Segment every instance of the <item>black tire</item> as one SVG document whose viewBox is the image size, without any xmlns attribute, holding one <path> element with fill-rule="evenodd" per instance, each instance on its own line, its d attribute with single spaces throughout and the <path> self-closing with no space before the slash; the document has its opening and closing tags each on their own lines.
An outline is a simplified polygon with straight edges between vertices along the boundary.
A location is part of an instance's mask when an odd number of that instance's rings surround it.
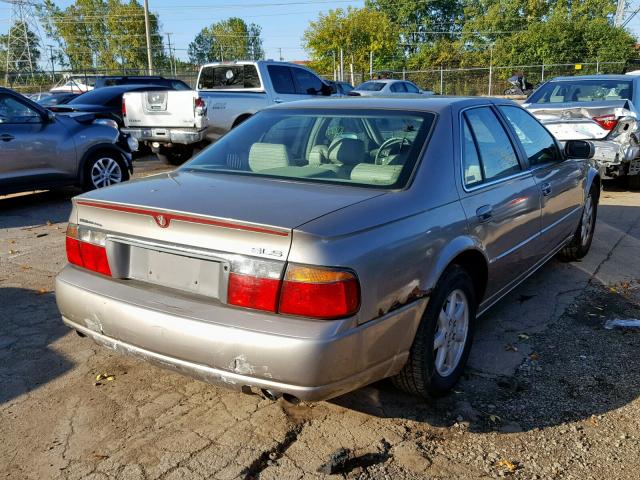
<svg viewBox="0 0 640 480">
<path fill-rule="evenodd" d="M 107 150 L 101 150 L 91 155 L 84 164 L 83 179 L 82 187 L 84 191 L 88 191 L 127 181 L 130 176 L 129 171 L 119 152 Z M 101 170 L 105 172 L 105 176 L 98 178 L 96 176 Z M 106 171 L 111 171 L 107 179 Z M 109 170 L 114 167 L 116 170 Z"/>
<path fill-rule="evenodd" d="M 579 260 L 586 256 L 590 248 L 592 242 L 596 224 L 599 195 L 597 188 L 592 187 L 585 202 L 585 206 L 582 213 L 580 221 L 572 239 L 569 244 L 560 251 L 559 256 L 563 261 L 574 261 Z M 588 219 L 590 223 L 587 234 L 583 237 L 583 224 L 589 199 L 591 199 L 592 207 L 592 213 Z"/>
<path fill-rule="evenodd" d="M 457 265 L 452 265 L 444 272 L 432 294 L 417 331 L 407 362 L 403 368 L 392 380 L 395 386 L 408 393 L 426 398 L 442 396 L 454 387 L 462 374 L 468 358 L 474 335 L 477 306 L 473 281 L 465 269 Z M 451 365 L 451 372 L 444 376 L 439 373 L 436 367 L 437 350 L 434 345 L 435 336 L 438 328 L 438 320 L 441 312 L 448 303 L 448 297 L 455 291 L 462 292 L 466 298 L 468 317 L 468 327 L 462 348 L 462 352 L 456 365 Z"/>
<path fill-rule="evenodd" d="M 161 148 L 156 154 L 157 158 L 165 163 L 176 166 L 182 164 L 191 158 L 193 151 L 192 146 L 182 145 L 175 145 L 170 148 Z"/>
</svg>

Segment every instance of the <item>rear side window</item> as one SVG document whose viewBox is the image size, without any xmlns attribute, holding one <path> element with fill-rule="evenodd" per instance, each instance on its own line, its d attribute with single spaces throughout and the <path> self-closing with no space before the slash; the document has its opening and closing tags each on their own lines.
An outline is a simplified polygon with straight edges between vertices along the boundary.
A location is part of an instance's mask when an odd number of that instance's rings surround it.
<svg viewBox="0 0 640 480">
<path fill-rule="evenodd" d="M 365 91 L 380 91 L 384 88 L 385 84 L 385 83 L 380 82 L 376 82 L 370 81 L 371 82 L 366 82 L 356 87 L 356 90 Z"/>
<path fill-rule="evenodd" d="M 290 68 L 294 76 L 297 88 L 297 94 L 317 95 L 322 89 L 322 81 L 317 76 L 306 70 L 299 68 Z"/>
<path fill-rule="evenodd" d="M 470 128 L 466 119 L 463 119 L 463 142 L 462 146 L 463 158 L 463 172 L 465 185 L 470 186 L 474 186 L 482 182 L 482 170 L 476 146 Z"/>
<path fill-rule="evenodd" d="M 268 70 L 275 92 L 281 94 L 295 94 L 296 91 L 291 72 L 289 67 L 276 65 L 268 65 Z"/>
<path fill-rule="evenodd" d="M 255 65 L 215 65 L 213 66 L 206 66 L 202 68 L 198 83 L 198 89 L 228 89 L 261 88 L 259 77 Z"/>
<path fill-rule="evenodd" d="M 526 153 L 531 166 L 559 160 L 560 156 L 553 138 L 549 132 L 543 127 L 529 114 L 520 108 L 507 106 L 499 107 L 513 128 L 523 147 Z"/>
<path fill-rule="evenodd" d="M 408 82 L 405 82 L 405 86 L 407 90 L 407 92 L 412 93 L 418 93 L 420 92 L 418 88 L 413 84 Z"/>
<path fill-rule="evenodd" d="M 476 148 L 476 154 L 480 162 L 482 177 L 482 181 L 490 181 L 517 173 L 521 170 L 514 147 L 496 115 L 489 107 L 481 107 L 468 110 L 463 114 L 465 118 Z M 475 180 L 472 184 L 478 184 Z M 472 159 L 469 160 L 471 166 Z"/>
<path fill-rule="evenodd" d="M 393 83 L 390 87 L 390 91 L 396 93 L 406 93 L 407 91 L 404 82 L 396 82 L 398 83 Z"/>
</svg>

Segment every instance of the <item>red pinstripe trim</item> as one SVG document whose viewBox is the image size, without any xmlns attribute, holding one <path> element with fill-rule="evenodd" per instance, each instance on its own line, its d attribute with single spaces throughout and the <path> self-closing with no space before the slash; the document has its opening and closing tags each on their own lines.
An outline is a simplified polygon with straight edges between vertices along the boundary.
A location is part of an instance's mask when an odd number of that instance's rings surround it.
<svg viewBox="0 0 640 480">
<path fill-rule="evenodd" d="M 288 236 L 288 233 L 270 229 L 239 224 L 185 215 L 169 213 L 157 210 L 134 207 L 104 203 L 85 201 L 77 201 L 76 204 L 92 207 L 143 215 L 151 216 L 161 228 L 167 228 L 172 220 L 194 223 L 248 231 L 281 236 Z"/>
</svg>

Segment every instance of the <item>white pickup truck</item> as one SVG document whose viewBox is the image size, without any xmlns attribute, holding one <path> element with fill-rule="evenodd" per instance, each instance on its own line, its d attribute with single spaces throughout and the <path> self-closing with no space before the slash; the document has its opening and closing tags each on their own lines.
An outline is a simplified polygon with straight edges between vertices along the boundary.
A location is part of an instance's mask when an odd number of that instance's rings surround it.
<svg viewBox="0 0 640 480">
<path fill-rule="evenodd" d="M 172 164 L 182 163 L 191 156 L 193 146 L 213 141 L 257 112 L 273 104 L 332 95 L 333 89 L 313 71 L 301 65 L 272 61 L 238 61 L 234 62 L 219 62 L 202 65 L 199 72 L 196 91 L 138 92 L 127 93 L 123 100 L 123 107 L 126 111 L 124 131 L 149 145 L 160 158 Z M 150 93 L 163 94 L 156 100 L 149 98 Z"/>
</svg>

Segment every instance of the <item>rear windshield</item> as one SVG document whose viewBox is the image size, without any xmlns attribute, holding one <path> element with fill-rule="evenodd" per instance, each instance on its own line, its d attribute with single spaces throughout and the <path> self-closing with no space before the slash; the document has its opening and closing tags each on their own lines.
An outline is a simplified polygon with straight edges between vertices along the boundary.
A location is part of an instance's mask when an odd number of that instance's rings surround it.
<svg viewBox="0 0 640 480">
<path fill-rule="evenodd" d="M 294 179 L 302 181 L 342 183 L 383 188 L 401 188 L 405 186 L 417 162 L 436 116 L 431 112 L 402 112 L 386 110 L 316 109 L 278 109 L 259 112 L 182 167 L 188 170 Z"/>
<path fill-rule="evenodd" d="M 219 65 L 215 66 L 204 66 L 201 70 L 198 82 L 198 89 L 232 89 L 255 88 L 261 88 L 260 80 L 255 65 Z"/>
<path fill-rule="evenodd" d="M 547 104 L 573 102 L 592 102 L 599 101 L 632 99 L 632 81 L 599 79 L 591 80 L 585 80 L 571 80 L 550 82 L 543 85 L 532 94 L 527 101 L 528 103 Z"/>
<path fill-rule="evenodd" d="M 368 91 L 379 91 L 383 89 L 385 84 L 381 82 L 366 82 L 362 84 L 355 88 L 355 90 Z"/>
</svg>

